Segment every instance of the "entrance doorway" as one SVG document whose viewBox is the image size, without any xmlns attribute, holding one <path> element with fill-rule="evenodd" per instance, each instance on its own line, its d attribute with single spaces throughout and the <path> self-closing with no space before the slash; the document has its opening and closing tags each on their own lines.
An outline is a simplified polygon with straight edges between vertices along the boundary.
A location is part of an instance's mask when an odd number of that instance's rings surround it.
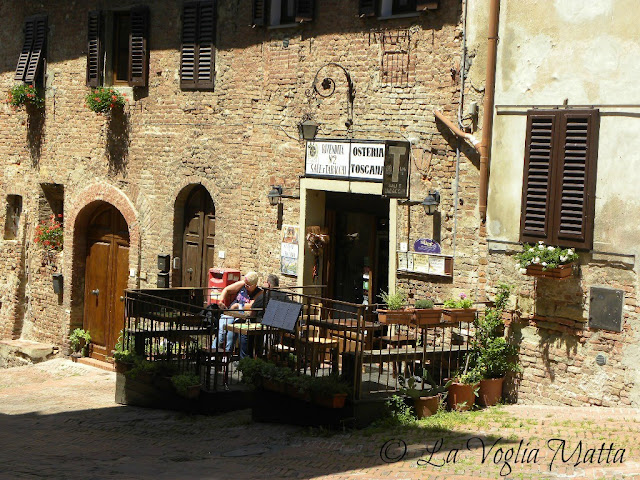
<svg viewBox="0 0 640 480">
<path fill-rule="evenodd" d="M 206 287 L 208 279 L 208 270 L 214 266 L 215 209 L 213 201 L 207 190 L 199 184 L 188 195 L 184 208 L 184 221 L 182 233 L 182 269 L 180 285 L 184 287 Z"/>
<path fill-rule="evenodd" d="M 389 238 L 389 201 L 378 196 L 346 193 L 326 192 L 325 223 L 329 231 L 330 241 L 328 252 L 325 256 L 324 275 L 323 282 L 327 287 L 328 298 L 359 304 L 379 303 L 380 292 L 388 290 Z"/>
<path fill-rule="evenodd" d="M 87 232 L 87 254 L 85 262 L 85 284 L 83 329 L 90 331 L 93 347 L 91 357 L 105 361 L 114 348 L 121 330 L 124 326 L 124 291 L 127 287 L 129 263 L 129 237 L 128 226 L 122 214 L 112 205 L 106 204 L 97 208 L 89 221 Z"/>
</svg>

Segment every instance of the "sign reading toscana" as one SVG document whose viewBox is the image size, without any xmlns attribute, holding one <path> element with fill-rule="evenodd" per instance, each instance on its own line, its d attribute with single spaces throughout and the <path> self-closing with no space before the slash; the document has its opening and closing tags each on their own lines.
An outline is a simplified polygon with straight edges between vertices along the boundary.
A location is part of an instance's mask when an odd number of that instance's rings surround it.
<svg viewBox="0 0 640 480">
<path fill-rule="evenodd" d="M 307 142 L 306 161 L 306 175 L 336 178 L 347 178 L 382 182 L 383 177 L 386 148 L 386 142 L 338 141 L 315 141 Z"/>
</svg>

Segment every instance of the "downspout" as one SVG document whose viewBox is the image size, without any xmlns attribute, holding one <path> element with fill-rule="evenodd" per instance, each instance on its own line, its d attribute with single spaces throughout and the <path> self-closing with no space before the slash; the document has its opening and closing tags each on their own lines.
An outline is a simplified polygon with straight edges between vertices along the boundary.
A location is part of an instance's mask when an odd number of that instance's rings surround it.
<svg viewBox="0 0 640 480">
<path fill-rule="evenodd" d="M 489 166 L 491 147 L 495 90 L 495 81 L 498 35 L 499 10 L 500 0 L 490 0 L 488 35 L 488 43 L 485 88 L 485 92 L 483 108 L 482 140 L 480 146 L 480 160 L 479 211 L 482 223 L 486 222 L 489 172 Z"/>
</svg>

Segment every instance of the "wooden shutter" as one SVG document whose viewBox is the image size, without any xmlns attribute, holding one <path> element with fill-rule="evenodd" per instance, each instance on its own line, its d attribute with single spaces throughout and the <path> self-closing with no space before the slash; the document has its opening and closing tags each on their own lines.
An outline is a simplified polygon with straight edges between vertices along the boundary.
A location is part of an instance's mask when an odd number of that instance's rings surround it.
<svg viewBox="0 0 640 480">
<path fill-rule="evenodd" d="M 88 33 L 87 58 L 86 85 L 90 87 L 97 87 L 101 85 L 103 68 L 103 55 L 102 32 L 102 15 L 100 11 L 90 11 L 88 15 Z"/>
<path fill-rule="evenodd" d="M 26 19 L 24 30 L 24 41 L 21 53 L 20 54 L 14 78 L 15 81 L 24 81 L 25 75 L 29 61 L 33 45 L 35 33 L 35 23 L 34 19 Z"/>
<path fill-rule="evenodd" d="M 214 85 L 215 47 L 216 13 L 214 1 L 203 1 L 201 2 L 189 2 L 184 4 L 183 15 L 183 28 L 181 62 L 181 89 L 212 89 Z"/>
<path fill-rule="evenodd" d="M 520 240 L 524 242 L 534 242 L 540 240 L 547 240 L 549 234 L 552 221 L 549 214 L 549 207 L 551 198 L 556 117 L 553 112 L 547 113 L 529 112 L 527 120 L 527 133 L 525 149 L 524 176 L 522 198 Z"/>
<path fill-rule="evenodd" d="M 198 2 L 189 2 L 184 4 L 183 8 L 183 12 L 181 64 L 181 88 L 196 88 L 196 59 L 198 20 Z"/>
<path fill-rule="evenodd" d="M 553 243 L 565 246 L 571 246 L 592 249 L 593 220 L 595 205 L 595 187 L 599 122 L 599 114 L 598 110 L 580 111 L 565 110 L 558 113 L 560 132 L 558 139 L 558 163 L 556 184 L 557 198 L 554 207 Z"/>
<path fill-rule="evenodd" d="M 253 0 L 252 9 L 252 25 L 259 26 L 264 26 L 266 23 L 266 2 L 270 0 Z"/>
<path fill-rule="evenodd" d="M 148 7 L 133 7 L 130 12 L 131 26 L 129 50 L 129 86 L 147 86 L 148 78 L 149 61 L 148 40 Z"/>
<path fill-rule="evenodd" d="M 33 45 L 27 66 L 24 78 L 25 83 L 34 84 L 37 79 L 41 69 L 45 55 L 47 32 L 47 16 L 34 17 L 34 36 Z"/>
<path fill-rule="evenodd" d="M 362 16 L 375 16 L 376 12 L 376 0 L 359 0 L 359 14 L 362 18 Z"/>
<path fill-rule="evenodd" d="M 295 18 L 296 22 L 300 22 L 311 21 L 313 20 L 315 5 L 315 0 L 297 0 L 296 5 L 296 13 Z"/>
</svg>

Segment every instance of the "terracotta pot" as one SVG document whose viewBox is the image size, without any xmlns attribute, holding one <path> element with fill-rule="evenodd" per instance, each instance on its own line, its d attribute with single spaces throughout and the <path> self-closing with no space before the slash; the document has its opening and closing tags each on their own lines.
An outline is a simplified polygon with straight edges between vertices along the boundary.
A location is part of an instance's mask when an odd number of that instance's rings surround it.
<svg viewBox="0 0 640 480">
<path fill-rule="evenodd" d="M 317 405 L 328 408 L 343 408 L 346 400 L 347 394 L 334 394 L 332 395 L 318 395 L 313 397 L 313 402 Z"/>
<path fill-rule="evenodd" d="M 133 367 L 133 363 L 127 363 L 116 361 L 114 363 L 114 368 L 117 373 L 124 373 L 131 369 Z"/>
<path fill-rule="evenodd" d="M 504 377 L 500 378 L 492 379 L 484 379 L 480 381 L 478 401 L 480 405 L 487 406 L 494 406 L 499 402 L 502 396 L 502 392 Z"/>
<path fill-rule="evenodd" d="M 440 398 L 439 394 L 434 396 L 426 397 L 419 397 L 414 400 L 414 407 L 416 411 L 417 418 L 419 419 L 430 416 L 436 413 L 439 407 L 440 403 Z"/>
<path fill-rule="evenodd" d="M 474 308 L 465 309 L 459 308 L 448 308 L 443 310 L 442 323 L 447 324 L 457 324 L 463 322 L 473 322 L 475 318 L 476 309 Z"/>
<path fill-rule="evenodd" d="M 441 323 L 442 309 L 436 308 L 430 309 L 415 309 L 413 318 L 412 323 L 418 326 L 437 325 Z"/>
<path fill-rule="evenodd" d="M 559 278 L 557 279 L 567 278 L 573 275 L 573 263 L 561 265 L 556 268 L 544 270 L 543 269 L 542 265 L 536 264 L 528 266 L 526 270 L 526 275 L 533 276 L 552 278 Z"/>
<path fill-rule="evenodd" d="M 473 385 L 458 383 L 454 383 L 449 386 L 447 400 L 448 405 L 451 410 L 467 411 L 471 409 L 475 402 L 475 396 L 474 392 L 478 385 Z"/>
<path fill-rule="evenodd" d="M 414 310 L 413 309 L 393 310 L 378 309 L 378 321 L 383 324 L 398 324 L 407 325 L 411 324 Z"/>
</svg>

